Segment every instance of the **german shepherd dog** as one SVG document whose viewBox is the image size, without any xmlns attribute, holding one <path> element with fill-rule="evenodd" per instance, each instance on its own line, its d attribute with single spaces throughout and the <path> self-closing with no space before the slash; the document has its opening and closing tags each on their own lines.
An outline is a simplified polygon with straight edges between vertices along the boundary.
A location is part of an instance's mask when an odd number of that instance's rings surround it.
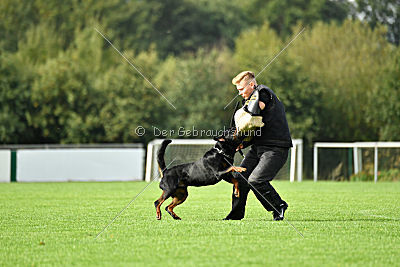
<svg viewBox="0 0 400 267">
<path fill-rule="evenodd" d="M 173 198 L 171 203 L 165 209 L 174 219 L 178 220 L 182 219 L 174 213 L 173 209 L 178 205 L 183 203 L 186 199 L 188 195 L 187 186 L 202 186 L 213 185 L 223 180 L 234 184 L 235 188 L 235 195 L 239 197 L 238 182 L 233 176 L 231 172 L 242 172 L 246 170 L 245 168 L 233 166 L 234 156 L 236 150 L 241 143 L 243 139 L 229 132 L 228 134 L 214 138 L 216 142 L 215 146 L 206 152 L 202 158 L 194 162 L 178 165 L 171 168 L 167 169 L 164 159 L 165 149 L 172 140 L 163 140 L 157 156 L 157 160 L 162 173 L 160 187 L 163 191 L 161 196 L 154 203 L 156 209 L 157 219 L 161 221 L 161 212 L 160 208 L 164 201 L 170 197 Z"/>
</svg>

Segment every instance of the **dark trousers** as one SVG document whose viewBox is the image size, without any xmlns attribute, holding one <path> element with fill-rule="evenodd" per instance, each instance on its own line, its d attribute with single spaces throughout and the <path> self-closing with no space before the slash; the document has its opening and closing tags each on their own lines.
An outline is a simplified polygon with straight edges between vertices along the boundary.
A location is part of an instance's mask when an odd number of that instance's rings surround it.
<svg viewBox="0 0 400 267">
<path fill-rule="evenodd" d="M 239 182 L 239 198 L 235 197 L 234 192 L 232 195 L 232 209 L 227 218 L 234 219 L 241 219 L 244 217 L 247 198 L 250 189 L 252 190 L 259 201 L 267 211 L 273 211 L 282 205 L 287 205 L 272 186 L 270 182 L 276 175 L 286 162 L 288 155 L 288 148 L 273 147 L 267 146 L 257 146 L 253 145 L 248 153 L 247 153 L 240 166 L 246 168 L 246 171 L 241 173 L 234 173 L 235 177 Z"/>
</svg>

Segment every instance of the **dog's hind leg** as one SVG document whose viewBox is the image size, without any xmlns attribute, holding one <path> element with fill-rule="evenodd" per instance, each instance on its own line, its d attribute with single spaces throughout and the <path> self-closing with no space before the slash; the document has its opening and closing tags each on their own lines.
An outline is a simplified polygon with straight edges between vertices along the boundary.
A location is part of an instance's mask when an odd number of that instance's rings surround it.
<svg viewBox="0 0 400 267">
<path fill-rule="evenodd" d="M 166 197 L 167 195 L 165 191 L 163 191 L 163 192 L 159 199 L 157 199 L 154 203 L 156 209 L 156 213 L 157 217 L 156 215 L 157 220 L 161 220 L 161 212 L 160 208 L 163 203 L 168 197 Z"/>
<path fill-rule="evenodd" d="M 181 218 L 174 213 L 173 209 L 177 206 L 183 203 L 186 199 L 188 195 L 187 187 L 182 187 L 180 188 L 179 188 L 175 191 L 173 200 L 172 200 L 171 204 L 170 204 L 165 208 L 168 213 L 176 220 L 181 220 Z"/>
</svg>

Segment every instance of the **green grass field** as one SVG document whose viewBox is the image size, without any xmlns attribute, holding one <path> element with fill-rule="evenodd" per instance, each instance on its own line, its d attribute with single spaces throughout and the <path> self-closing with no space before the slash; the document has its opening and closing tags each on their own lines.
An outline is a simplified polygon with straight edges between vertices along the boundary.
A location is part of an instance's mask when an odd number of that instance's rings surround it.
<svg viewBox="0 0 400 267">
<path fill-rule="evenodd" d="M 220 220 L 230 211 L 231 185 L 222 182 L 214 186 L 198 188 L 189 188 L 188 200 L 174 210 L 183 220 L 175 222 L 164 210 L 162 221 L 156 221 L 153 202 L 161 193 L 157 183 L 153 183 L 133 203 L 98 239 L 94 238 L 128 202 L 146 186 L 145 182 L 106 183 L 44 183 L 26 184 L 22 183 L 0 184 L 0 266 L 72 265 L 85 266 L 109 265 L 124 266 L 130 265 L 163 266 L 181 265 L 186 266 L 300 265 L 376 265 L 398 265 L 400 261 L 400 183 L 313 182 L 293 183 L 277 181 L 273 183 L 282 196 L 289 204 L 286 218 L 303 234 L 303 239 L 286 221 L 274 222 L 271 215 L 265 212 L 252 193 L 249 198 L 245 220 L 239 221 L 224 221 Z"/>
</svg>

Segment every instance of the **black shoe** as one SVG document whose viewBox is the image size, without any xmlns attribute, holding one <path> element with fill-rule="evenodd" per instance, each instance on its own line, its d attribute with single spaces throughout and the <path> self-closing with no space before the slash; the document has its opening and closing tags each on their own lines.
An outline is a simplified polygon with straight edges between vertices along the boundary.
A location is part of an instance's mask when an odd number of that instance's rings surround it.
<svg viewBox="0 0 400 267">
<path fill-rule="evenodd" d="M 274 221 L 279 221 L 284 219 L 284 214 L 285 212 L 288 207 L 289 206 L 285 203 L 281 204 L 277 209 L 279 211 L 278 213 L 275 209 L 273 212 L 273 217 Z"/>
</svg>

